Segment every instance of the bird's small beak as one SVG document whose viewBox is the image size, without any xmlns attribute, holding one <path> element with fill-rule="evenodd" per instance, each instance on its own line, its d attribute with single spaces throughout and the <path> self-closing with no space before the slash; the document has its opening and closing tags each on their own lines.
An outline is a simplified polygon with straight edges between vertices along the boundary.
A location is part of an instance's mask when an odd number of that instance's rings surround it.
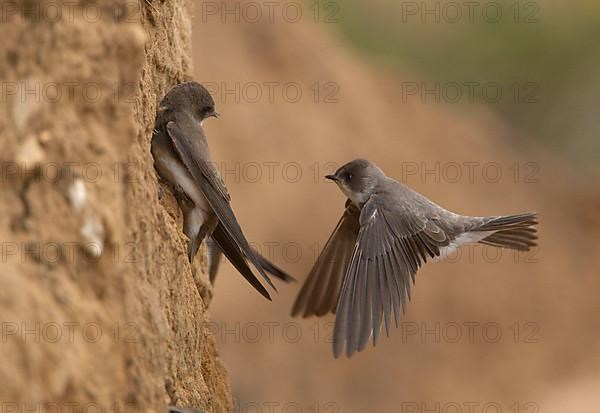
<svg viewBox="0 0 600 413">
<path fill-rule="evenodd" d="M 337 176 L 335 175 L 326 175 L 325 178 L 333 181 L 336 182 L 339 180 Z"/>
<path fill-rule="evenodd" d="M 217 112 L 215 111 L 209 116 L 214 117 L 218 119 L 220 118 L 220 114 Z"/>
</svg>

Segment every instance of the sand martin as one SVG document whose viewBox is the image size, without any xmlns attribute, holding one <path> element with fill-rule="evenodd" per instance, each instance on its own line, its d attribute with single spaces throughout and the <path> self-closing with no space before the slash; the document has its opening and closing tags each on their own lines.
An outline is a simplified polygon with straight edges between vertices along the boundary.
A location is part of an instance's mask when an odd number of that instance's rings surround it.
<svg viewBox="0 0 600 413">
<path fill-rule="evenodd" d="M 211 157 L 203 127 L 203 122 L 210 117 L 220 117 L 215 108 L 215 104 L 208 90 L 197 82 L 186 82 L 172 87 L 159 104 L 151 145 L 155 167 L 159 175 L 172 189 L 184 216 L 184 232 L 189 239 L 188 250 L 188 258 L 191 263 L 202 241 L 207 238 L 208 261 L 210 280 L 214 281 L 222 252 L 255 289 L 270 300 L 269 294 L 249 266 L 249 261 L 269 285 L 275 289 L 266 271 L 285 281 L 292 281 L 291 277 L 252 249 L 244 235 L 230 205 L 230 196 Z"/>
<path fill-rule="evenodd" d="M 293 306 L 292 315 L 319 316 L 332 312 L 336 314 L 333 336 L 334 357 L 339 357 L 345 350 L 348 357 L 365 348 L 371 335 L 376 346 L 383 321 L 389 338 L 392 314 L 398 328 L 401 307 L 403 315 L 411 295 L 411 281 L 414 285 L 416 272 L 429 258 L 446 256 L 453 250 L 466 243 L 477 243 L 524 251 L 536 246 L 536 234 L 537 214 L 529 213 L 507 216 L 472 217 L 456 214 L 439 206 L 417 192 L 389 177 L 371 161 L 358 159 L 346 164 L 327 178 L 335 182 L 347 198 L 345 211 L 308 276 Z"/>
</svg>

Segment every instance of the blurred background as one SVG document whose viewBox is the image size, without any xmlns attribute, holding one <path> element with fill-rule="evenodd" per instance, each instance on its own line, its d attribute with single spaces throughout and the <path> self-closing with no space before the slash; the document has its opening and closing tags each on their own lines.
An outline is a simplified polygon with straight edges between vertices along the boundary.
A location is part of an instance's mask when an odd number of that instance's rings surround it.
<svg viewBox="0 0 600 413">
<path fill-rule="evenodd" d="M 600 314 L 598 266 L 594 259 L 600 251 L 600 194 L 598 190 L 598 109 L 600 92 L 599 7 L 596 2 L 515 1 L 477 2 L 360 0 L 332 2 L 195 2 L 194 57 L 196 79 L 210 88 L 222 117 L 205 125 L 214 158 L 218 160 L 241 225 L 256 247 L 299 280 L 296 284 L 280 286 L 273 303 L 266 302 L 225 262 L 219 274 L 211 311 L 218 348 L 228 368 L 239 411 L 388 412 L 459 411 L 561 412 L 594 411 L 600 403 Z M 371 159 L 386 171 L 448 209 L 470 215 L 500 215 L 534 210 L 540 214 L 539 248 L 531 254 L 517 254 L 480 247 L 465 248 L 445 262 L 430 263 L 419 271 L 411 302 L 401 327 L 351 359 L 333 359 L 330 338 L 333 316 L 316 319 L 291 319 L 291 303 L 342 212 L 345 199 L 339 190 L 321 177 L 357 156 Z"/>
</svg>

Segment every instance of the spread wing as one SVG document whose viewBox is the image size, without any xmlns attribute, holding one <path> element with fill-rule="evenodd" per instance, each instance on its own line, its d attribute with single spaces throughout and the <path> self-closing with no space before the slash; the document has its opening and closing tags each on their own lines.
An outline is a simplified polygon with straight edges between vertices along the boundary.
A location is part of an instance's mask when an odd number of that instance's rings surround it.
<svg viewBox="0 0 600 413">
<path fill-rule="evenodd" d="M 214 166 L 201 157 L 204 149 L 200 146 L 200 142 L 197 136 L 188 136 L 180 126 L 174 121 L 166 123 L 166 130 L 178 155 L 192 176 L 199 184 L 208 203 L 215 213 L 224 231 L 220 240 L 226 239 L 235 244 L 236 248 L 231 251 L 232 255 L 240 251 L 242 256 L 236 258 L 239 264 L 240 258 L 247 267 L 246 260 L 250 261 L 260 273 L 264 279 L 272 288 L 276 289 L 260 264 L 243 233 L 230 205 L 230 196 L 217 173 Z M 241 273 L 256 287 L 256 283 L 261 283 L 256 279 L 252 280 L 248 279 L 248 270 Z M 258 290 L 265 296 L 265 291 Z M 254 279 L 254 274 L 250 271 Z"/>
<path fill-rule="evenodd" d="M 347 200 L 345 211 L 310 272 L 294 304 L 292 311 L 292 317 L 301 314 L 305 318 L 313 315 L 320 316 L 335 311 L 341 286 L 350 260 L 359 230 L 359 220 L 360 210 Z"/>
<path fill-rule="evenodd" d="M 428 257 L 440 255 L 440 248 L 450 243 L 450 237 L 438 224 L 437 217 L 431 212 L 427 216 L 427 208 L 412 208 L 405 203 L 400 204 L 394 200 L 385 201 L 385 195 L 373 195 L 362 209 L 359 219 L 360 229 L 347 268 L 337 305 L 333 339 L 334 354 L 337 358 L 345 349 L 348 357 L 356 352 L 364 349 L 371 335 L 376 346 L 383 319 L 385 321 L 386 333 L 389 337 L 392 312 L 397 328 L 400 315 L 400 307 L 405 312 L 406 303 L 410 298 L 410 282 L 414 282 L 416 272 Z"/>
</svg>

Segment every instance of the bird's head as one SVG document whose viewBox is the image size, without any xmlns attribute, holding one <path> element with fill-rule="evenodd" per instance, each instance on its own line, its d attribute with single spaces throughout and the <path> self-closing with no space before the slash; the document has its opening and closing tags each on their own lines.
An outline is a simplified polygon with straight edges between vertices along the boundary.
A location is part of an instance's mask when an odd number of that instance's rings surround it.
<svg viewBox="0 0 600 413">
<path fill-rule="evenodd" d="M 202 85 L 196 82 L 184 82 L 176 85 L 170 89 L 161 102 L 161 107 L 174 107 L 185 108 L 191 111 L 192 116 L 201 122 L 210 117 L 219 118 L 219 114 L 215 109 L 215 103 L 209 91 Z"/>
<path fill-rule="evenodd" d="M 363 159 L 356 159 L 340 167 L 334 174 L 325 176 L 326 178 L 335 182 L 343 193 L 355 204 L 358 206 L 366 202 L 375 190 L 380 180 L 385 178 L 383 171 L 370 161 Z"/>
</svg>

